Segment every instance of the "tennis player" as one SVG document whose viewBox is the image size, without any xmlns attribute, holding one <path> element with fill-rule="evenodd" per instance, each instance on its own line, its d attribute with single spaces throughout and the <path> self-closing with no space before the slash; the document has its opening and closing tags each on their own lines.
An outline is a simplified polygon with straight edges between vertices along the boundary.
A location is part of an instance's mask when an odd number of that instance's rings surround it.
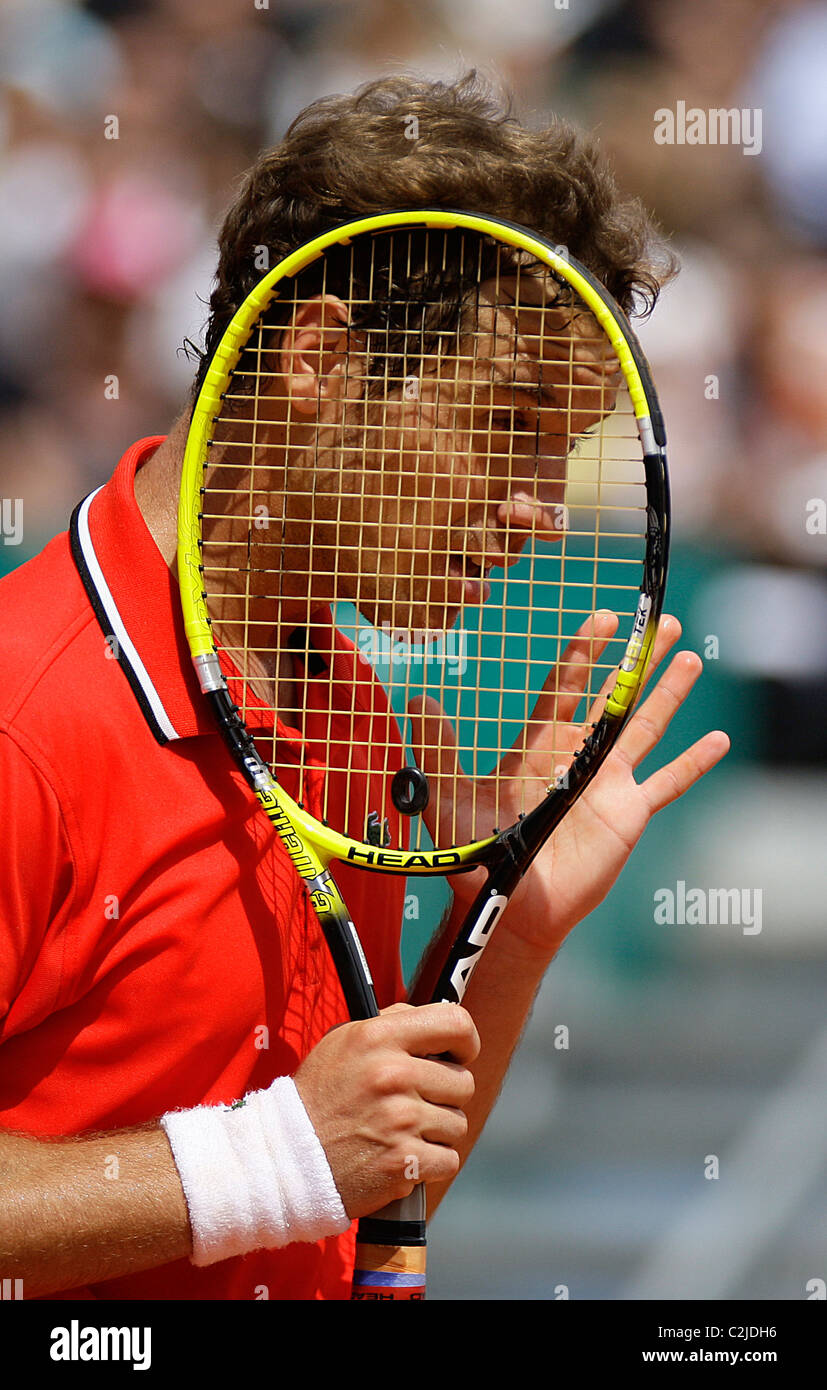
<svg viewBox="0 0 827 1390">
<path fill-rule="evenodd" d="M 23 1278 L 24 1296 L 118 1299 L 344 1298 L 350 1293 L 354 1222 L 426 1181 L 433 1211 L 475 1141 L 495 1099 L 542 976 L 565 935 L 605 897 L 653 813 L 683 794 L 727 752 L 727 736 L 713 732 L 638 785 L 633 771 L 659 740 L 700 673 L 701 660 L 687 651 L 675 655 L 608 760 L 517 892 L 471 983 L 464 1006 L 421 1006 L 453 931 L 450 919 L 437 931 L 418 985 L 407 1003 L 398 958 L 404 882 L 338 867 L 335 873 L 363 940 L 383 1012 L 380 1018 L 352 1024 L 314 912 L 286 852 L 234 772 L 194 681 L 176 594 L 176 510 L 187 410 L 167 434 L 129 447 L 108 483 L 79 506 L 68 531 L 0 584 L 0 798 L 5 814 L 0 873 L 0 1276 Z M 561 121 L 534 133 L 507 115 L 473 73 L 452 86 L 396 77 L 310 106 L 249 172 L 224 224 L 204 361 L 261 272 L 263 248 L 271 264 L 328 225 L 389 208 L 448 206 L 506 217 L 567 246 L 627 308 L 658 294 L 652 232 L 638 204 L 622 200 L 592 144 Z M 330 625 L 304 657 L 301 685 L 324 680 L 341 642 Z M 301 735 L 293 669 L 274 673 L 284 697 L 284 764 Z M 308 379 L 284 384 L 303 405 L 307 429 L 320 394 L 311 366 Z M 675 646 L 680 624 L 666 617 L 657 640 L 655 663 Z M 577 696 L 577 643 L 560 678 L 561 697 Z M 455 914 L 463 914 L 475 884 L 458 881 Z"/>
</svg>

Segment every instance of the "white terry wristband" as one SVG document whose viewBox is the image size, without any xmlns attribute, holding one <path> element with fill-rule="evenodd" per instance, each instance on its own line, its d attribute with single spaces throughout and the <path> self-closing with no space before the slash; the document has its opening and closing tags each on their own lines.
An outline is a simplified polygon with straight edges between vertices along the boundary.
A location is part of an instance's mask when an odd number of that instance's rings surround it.
<svg viewBox="0 0 827 1390">
<path fill-rule="evenodd" d="M 291 1077 L 278 1078 L 267 1090 L 249 1093 L 235 1106 L 205 1106 L 165 1114 L 160 1122 L 167 1135 L 187 1200 L 193 1237 L 192 1263 L 203 1266 L 263 1248 L 279 1248 L 293 1242 L 311 1242 L 345 1231 L 350 1225 L 324 1152 Z"/>
</svg>

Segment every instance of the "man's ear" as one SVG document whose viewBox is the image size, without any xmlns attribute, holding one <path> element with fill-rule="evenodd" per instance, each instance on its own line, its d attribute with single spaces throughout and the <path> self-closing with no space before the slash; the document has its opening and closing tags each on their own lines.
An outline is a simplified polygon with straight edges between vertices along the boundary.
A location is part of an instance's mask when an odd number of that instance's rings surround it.
<svg viewBox="0 0 827 1390">
<path fill-rule="evenodd" d="M 349 314 L 346 305 L 335 296 L 318 294 L 301 303 L 296 309 L 293 321 L 284 333 L 279 351 L 279 365 L 287 396 L 294 412 L 306 415 L 316 412 L 320 400 L 337 393 L 332 378 L 339 375 L 345 363 Z"/>
</svg>

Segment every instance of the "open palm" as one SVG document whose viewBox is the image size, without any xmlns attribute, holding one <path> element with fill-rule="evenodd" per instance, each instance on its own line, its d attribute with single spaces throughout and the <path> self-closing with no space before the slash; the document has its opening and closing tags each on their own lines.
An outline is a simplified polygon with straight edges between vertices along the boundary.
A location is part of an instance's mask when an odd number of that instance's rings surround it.
<svg viewBox="0 0 827 1390">
<path fill-rule="evenodd" d="M 684 650 L 676 655 L 627 724 L 605 761 L 538 855 L 533 867 L 514 892 L 508 912 L 510 930 L 541 950 L 556 949 L 573 926 L 597 906 L 613 885 L 653 814 L 682 795 L 727 753 L 730 739 L 721 731 L 711 732 L 639 784 L 634 771 L 658 743 L 703 669 L 699 656 Z M 434 821 L 429 827 L 436 844 L 470 843 L 516 821 L 521 810 L 537 805 L 546 794 L 551 768 L 568 762 L 584 740 L 584 725 L 572 722 L 592 667 L 616 629 L 616 615 L 600 611 L 584 624 L 547 680 L 528 726 L 489 777 L 471 778 L 461 772 L 452 725 L 434 700 L 423 700 L 411 709 L 424 770 L 436 792 Z M 682 630 L 676 618 L 665 615 L 660 624 L 649 669 L 651 673 L 677 641 Z M 483 869 L 451 879 L 457 907 L 469 907 L 485 876 Z M 598 718 L 610 680 L 588 714 L 587 726 Z"/>
</svg>

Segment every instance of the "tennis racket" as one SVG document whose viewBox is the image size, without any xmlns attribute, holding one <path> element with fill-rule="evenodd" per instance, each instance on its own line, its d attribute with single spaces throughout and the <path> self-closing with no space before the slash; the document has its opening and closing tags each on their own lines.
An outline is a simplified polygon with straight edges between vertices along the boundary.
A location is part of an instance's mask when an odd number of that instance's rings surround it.
<svg viewBox="0 0 827 1390">
<path fill-rule="evenodd" d="M 455 875 L 484 865 L 487 873 L 435 984 L 433 1000 L 459 1001 L 517 882 L 608 755 L 641 688 L 662 607 L 668 548 L 668 489 L 663 422 L 646 360 L 623 312 L 586 268 L 539 236 L 500 219 L 450 210 L 392 212 L 353 221 L 317 236 L 271 269 L 237 310 L 209 364 L 192 416 L 179 495 L 179 576 L 186 631 L 199 683 L 238 766 L 308 887 L 353 1019 L 375 1016 L 378 1005 L 359 937 L 330 870 L 336 861 L 391 875 Z M 360 1223 L 353 1297 L 419 1299 L 425 1291 L 424 1188 Z M 577 677 L 581 703 L 560 718 L 560 692 Z M 613 635 L 594 631 L 601 608 L 618 615 Z"/>
</svg>

